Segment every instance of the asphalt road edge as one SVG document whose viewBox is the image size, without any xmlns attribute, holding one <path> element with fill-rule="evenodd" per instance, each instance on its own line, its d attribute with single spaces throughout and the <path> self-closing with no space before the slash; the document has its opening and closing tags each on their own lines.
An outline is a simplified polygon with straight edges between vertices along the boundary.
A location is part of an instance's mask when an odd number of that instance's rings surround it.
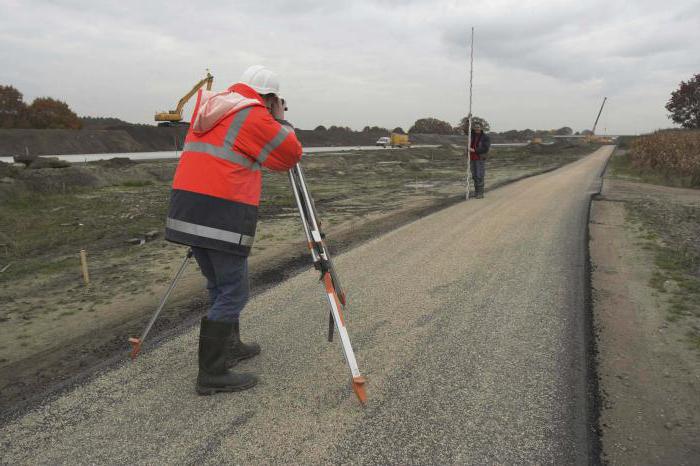
<svg viewBox="0 0 700 466">
<path fill-rule="evenodd" d="M 601 195 L 604 182 L 604 178 L 614 151 L 614 148 L 598 175 L 598 183 L 597 190 L 591 193 L 587 211 L 585 237 L 585 267 L 584 274 L 586 283 L 584 289 L 584 320 L 585 330 L 584 341 L 587 358 L 586 365 L 587 394 L 588 400 L 587 420 L 589 436 L 589 465 L 603 465 L 602 432 L 600 425 L 600 419 L 603 402 L 599 381 L 598 368 L 599 363 L 598 340 L 599 331 L 596 327 L 594 312 L 593 287 L 592 281 L 593 267 L 590 250 L 590 242 L 591 238 L 590 223 L 593 202 Z"/>
</svg>

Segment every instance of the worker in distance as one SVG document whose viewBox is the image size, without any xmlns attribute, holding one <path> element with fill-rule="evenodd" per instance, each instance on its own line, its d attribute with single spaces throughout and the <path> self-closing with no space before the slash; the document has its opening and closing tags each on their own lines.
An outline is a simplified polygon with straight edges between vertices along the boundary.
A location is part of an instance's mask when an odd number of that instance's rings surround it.
<svg viewBox="0 0 700 466">
<path fill-rule="evenodd" d="M 285 120 L 285 103 L 279 94 L 280 85 L 277 75 L 263 66 L 257 65 L 246 69 L 239 82 L 222 92 L 199 90 L 190 126 L 174 177 L 165 234 L 166 240 L 189 246 L 206 280 L 210 299 L 208 314 L 201 321 L 198 360 L 199 368 L 196 386 L 197 394 L 204 395 L 250 389 L 258 382 L 253 374 L 233 372 L 229 369 L 239 361 L 259 354 L 261 350 L 257 343 L 243 343 L 240 338 L 240 315 L 249 297 L 247 258 L 254 241 L 262 183 L 261 168 L 287 172 L 302 158 L 302 147 L 291 124 Z"/>
<path fill-rule="evenodd" d="M 486 162 L 490 148 L 490 137 L 483 130 L 481 122 L 477 121 L 472 121 L 471 142 L 469 150 L 470 168 L 475 187 L 475 197 L 481 200 L 484 196 L 485 182 Z M 465 125 L 464 132 L 467 133 L 469 127 Z"/>
</svg>

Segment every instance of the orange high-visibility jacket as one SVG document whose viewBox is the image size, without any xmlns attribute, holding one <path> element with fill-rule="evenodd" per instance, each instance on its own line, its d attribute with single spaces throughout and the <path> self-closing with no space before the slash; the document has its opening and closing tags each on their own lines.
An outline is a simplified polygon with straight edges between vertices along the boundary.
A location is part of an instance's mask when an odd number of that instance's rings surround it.
<svg viewBox="0 0 700 466">
<path fill-rule="evenodd" d="M 281 171 L 291 169 L 302 157 L 302 148 L 290 124 L 276 121 L 266 108 L 260 96 L 249 86 L 239 83 L 220 93 L 200 90 L 190 126 L 175 175 L 166 225 L 165 239 L 187 245 L 219 250 L 245 256 L 249 254 L 255 235 L 258 208 L 262 186 L 261 167 Z"/>
</svg>

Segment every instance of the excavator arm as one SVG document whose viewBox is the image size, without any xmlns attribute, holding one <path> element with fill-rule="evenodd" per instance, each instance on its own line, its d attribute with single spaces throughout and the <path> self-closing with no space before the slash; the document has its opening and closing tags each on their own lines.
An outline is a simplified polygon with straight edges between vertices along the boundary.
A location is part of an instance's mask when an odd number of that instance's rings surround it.
<svg viewBox="0 0 700 466">
<path fill-rule="evenodd" d="M 182 112 L 185 105 L 189 100 L 200 88 L 206 84 L 206 89 L 211 90 L 214 77 L 207 71 L 207 76 L 193 86 L 191 90 L 180 99 L 175 110 L 173 110 L 166 112 L 159 112 L 155 114 L 155 121 L 168 122 L 178 122 L 182 120 Z"/>
</svg>

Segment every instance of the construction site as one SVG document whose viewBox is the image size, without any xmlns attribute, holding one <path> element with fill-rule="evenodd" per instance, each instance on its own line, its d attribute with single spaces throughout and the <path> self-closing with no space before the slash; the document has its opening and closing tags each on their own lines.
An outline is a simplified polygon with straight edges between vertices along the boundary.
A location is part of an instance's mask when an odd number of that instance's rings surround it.
<svg viewBox="0 0 700 466">
<path fill-rule="evenodd" d="M 146 5 L 8 5 L 6 58 L 17 66 L 0 74 L 0 464 L 698 464 L 700 460 L 700 108 L 700 73 L 683 82 L 692 66 L 680 57 L 662 85 L 648 77 L 637 85 L 650 100 L 618 86 L 628 75 L 608 63 L 640 52 L 605 48 L 575 56 L 591 68 L 591 76 L 572 78 L 568 70 L 575 41 L 596 41 L 589 31 L 553 28 L 551 21 L 570 24 L 553 3 L 532 22 L 551 31 L 544 42 L 534 28 L 511 25 L 513 37 L 492 26 L 507 20 L 467 5 L 412 3 L 398 12 L 381 2 L 365 0 L 352 6 L 309 3 L 302 14 L 281 1 L 264 16 L 245 2 L 236 3 L 237 20 L 249 24 L 232 55 L 218 31 L 233 19 L 229 10 L 211 4 L 206 26 L 193 20 L 194 30 L 211 33 L 206 42 L 189 32 L 175 35 L 165 25 L 195 17 L 191 11 L 155 13 Z M 688 6 L 677 0 L 659 22 L 682 31 Z M 24 26 L 31 15 L 59 32 L 30 39 Z M 42 62 L 42 74 L 29 78 L 27 58 L 49 52 L 63 59 Z M 644 22 L 644 15 L 613 9 L 604 31 L 623 30 L 618 15 Z M 94 28 L 78 27 L 90 41 L 79 47 L 64 24 L 71 17 Z M 66 63 L 89 76 L 80 89 L 60 77 Z M 375 28 L 353 48 L 330 36 Z M 76 49 L 98 57 L 88 72 Z M 133 26 L 114 19 L 127 11 L 140 18 Z M 117 25 L 122 32 L 114 44 L 101 38 Z M 280 52 L 264 51 L 257 42 L 276 43 Z M 139 65 L 146 80 L 127 73 Z M 678 126 L 664 130 L 659 115 Z M 566 53 L 549 43 L 569 43 Z M 394 53 L 406 46 L 411 56 Z"/>
</svg>

